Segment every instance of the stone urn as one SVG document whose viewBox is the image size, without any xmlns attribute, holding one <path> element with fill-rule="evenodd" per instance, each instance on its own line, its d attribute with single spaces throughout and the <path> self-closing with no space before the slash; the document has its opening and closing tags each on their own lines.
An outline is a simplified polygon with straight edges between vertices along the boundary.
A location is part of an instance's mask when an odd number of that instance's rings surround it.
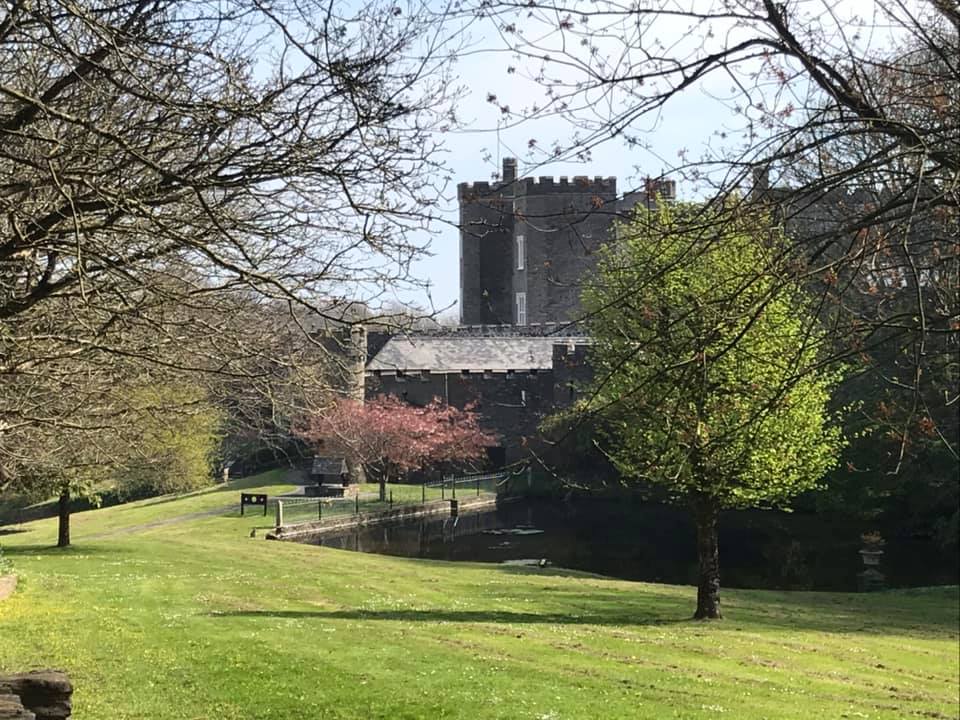
<svg viewBox="0 0 960 720">
<path fill-rule="evenodd" d="M 863 592 L 867 592 L 886 589 L 885 575 L 878 569 L 884 554 L 883 548 L 885 542 L 878 532 L 864 533 L 861 537 L 863 547 L 859 551 L 865 570 L 858 574 L 858 588 Z"/>
</svg>

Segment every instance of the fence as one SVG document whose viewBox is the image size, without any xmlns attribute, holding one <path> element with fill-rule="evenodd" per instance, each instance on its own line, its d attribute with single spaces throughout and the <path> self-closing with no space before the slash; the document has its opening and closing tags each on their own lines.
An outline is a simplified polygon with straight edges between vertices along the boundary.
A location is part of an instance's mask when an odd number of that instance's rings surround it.
<svg viewBox="0 0 960 720">
<path fill-rule="evenodd" d="M 403 505 L 416 505 L 438 500 L 454 499 L 498 494 L 507 477 L 507 473 L 488 473 L 476 475 L 447 476 L 440 480 L 419 485 L 408 485 L 388 486 L 386 500 L 380 500 L 378 493 L 366 493 L 347 498 L 286 497 L 270 498 L 268 505 L 276 517 L 275 527 L 283 527 L 305 523 L 315 523 L 346 516 L 387 511 Z"/>
<path fill-rule="evenodd" d="M 507 473 L 495 473 L 477 474 L 457 476 L 445 476 L 442 480 L 423 484 L 423 501 L 429 499 L 456 499 L 459 493 L 462 498 L 470 495 L 479 496 L 483 494 L 499 494 L 501 484 L 509 477 Z M 430 494 L 430 498 L 426 496 Z"/>
</svg>

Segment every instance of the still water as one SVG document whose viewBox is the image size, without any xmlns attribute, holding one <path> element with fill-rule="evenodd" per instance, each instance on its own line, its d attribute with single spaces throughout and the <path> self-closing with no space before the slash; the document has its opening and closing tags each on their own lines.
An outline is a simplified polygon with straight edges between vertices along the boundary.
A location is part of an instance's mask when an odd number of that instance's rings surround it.
<svg viewBox="0 0 960 720">
<path fill-rule="evenodd" d="M 525 501 L 504 504 L 496 510 L 463 514 L 457 519 L 433 517 L 365 529 L 303 542 L 336 548 L 409 557 L 496 563 L 533 563 L 586 571 L 631 580 L 684 584 L 695 583 L 697 566 L 694 526 L 685 513 L 673 507 L 587 499 L 574 502 Z M 864 569 L 859 554 L 861 533 L 872 528 L 811 515 L 752 511 L 727 513 L 721 517 L 720 544 L 722 580 L 726 587 L 828 590 L 856 590 L 857 574 Z M 957 552 L 946 552 L 930 540 L 890 538 L 881 566 L 890 587 L 909 587 L 958 583 Z"/>
</svg>

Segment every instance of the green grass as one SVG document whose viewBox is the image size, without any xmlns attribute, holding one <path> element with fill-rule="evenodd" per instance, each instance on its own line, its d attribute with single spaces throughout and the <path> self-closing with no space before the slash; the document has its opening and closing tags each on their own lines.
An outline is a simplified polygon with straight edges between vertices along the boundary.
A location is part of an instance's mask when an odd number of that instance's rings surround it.
<svg viewBox="0 0 960 720">
<path fill-rule="evenodd" d="M 736 591 L 724 592 L 726 620 L 716 623 L 692 622 L 693 588 L 635 583 L 557 570 L 406 560 L 249 538 L 250 528 L 268 525 L 259 515 L 196 516 L 200 512 L 235 506 L 239 485 L 275 493 L 288 489 L 276 473 L 221 489 L 78 514 L 74 523 L 74 549 L 54 550 L 55 521 L 25 525 L 26 532 L 0 536 L 5 555 L 21 578 L 18 591 L 0 606 L 0 670 L 64 667 L 76 683 L 76 720 L 107 718 L 193 719 L 398 718 L 874 718 L 956 718 L 958 714 L 958 588 L 894 591 L 870 595 Z"/>
</svg>

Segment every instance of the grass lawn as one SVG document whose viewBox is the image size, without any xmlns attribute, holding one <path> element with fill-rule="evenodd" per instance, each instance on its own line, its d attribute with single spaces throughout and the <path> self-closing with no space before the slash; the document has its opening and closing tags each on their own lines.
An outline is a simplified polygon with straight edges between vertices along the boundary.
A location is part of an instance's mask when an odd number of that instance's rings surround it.
<svg viewBox="0 0 960 720">
<path fill-rule="evenodd" d="M 55 520 L 38 521 L 0 539 L 5 555 L 22 581 L 15 595 L 0 604 L 0 671 L 50 667 L 67 669 L 75 684 L 75 718 L 88 719 L 512 718 L 553 719 L 584 718 L 958 718 L 958 589 L 950 587 L 863 595 L 726 590 L 724 622 L 693 622 L 694 588 L 627 582 L 560 570 L 445 563 L 366 555 L 249 537 L 251 528 L 268 524 L 258 514 L 201 515 L 236 504 L 239 485 L 273 493 L 287 489 L 279 473 L 267 474 L 178 499 L 162 498 L 75 515 L 73 549 L 55 550 Z"/>
</svg>

